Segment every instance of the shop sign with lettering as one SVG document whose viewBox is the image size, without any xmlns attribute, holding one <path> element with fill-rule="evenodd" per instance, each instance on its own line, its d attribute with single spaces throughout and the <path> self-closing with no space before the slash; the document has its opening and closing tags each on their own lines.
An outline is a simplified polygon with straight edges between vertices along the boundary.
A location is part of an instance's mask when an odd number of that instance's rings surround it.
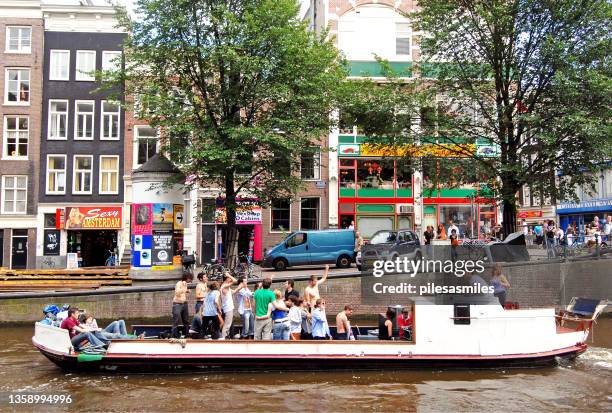
<svg viewBox="0 0 612 413">
<path fill-rule="evenodd" d="M 89 229 L 122 229 L 122 207 L 93 207 L 70 207 L 66 208 L 65 226 L 66 230 Z"/>
</svg>

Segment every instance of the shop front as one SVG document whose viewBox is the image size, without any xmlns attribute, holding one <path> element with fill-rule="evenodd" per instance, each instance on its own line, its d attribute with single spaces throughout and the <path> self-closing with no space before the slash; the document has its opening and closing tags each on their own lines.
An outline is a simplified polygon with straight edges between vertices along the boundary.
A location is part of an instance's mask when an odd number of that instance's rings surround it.
<svg viewBox="0 0 612 413">
<path fill-rule="evenodd" d="M 236 224 L 238 227 L 238 253 L 249 256 L 252 261 L 260 261 L 262 257 L 262 209 L 258 199 L 241 198 L 237 199 L 236 220 Z M 217 232 L 217 258 L 226 257 L 227 246 L 228 242 L 227 233 L 227 212 L 225 206 L 224 198 L 219 198 L 216 200 L 215 221 Z"/>
<path fill-rule="evenodd" d="M 64 229 L 67 242 L 66 254 L 76 254 L 77 262 L 79 267 L 85 267 L 104 266 L 112 253 L 117 254 L 118 240 L 118 234 L 122 229 L 122 207 L 116 206 L 79 206 L 77 207 L 68 207 L 64 209 L 58 209 L 56 213 L 56 230 L 45 229 L 45 255 L 54 255 L 59 254 L 59 241 L 61 234 L 56 231 Z"/>
<path fill-rule="evenodd" d="M 561 228 L 566 229 L 569 224 L 578 229 L 578 234 L 585 234 L 587 225 L 591 225 L 597 216 L 601 225 L 605 222 L 607 216 L 612 215 L 612 198 L 599 198 L 594 200 L 582 201 L 577 203 L 571 202 L 562 202 L 557 207 L 557 212 L 559 216 L 559 221 Z"/>
<path fill-rule="evenodd" d="M 368 239 L 378 230 L 404 229 L 423 230 L 430 225 L 436 228 L 441 224 L 447 229 L 452 223 L 458 227 L 462 238 L 485 238 L 491 231 L 497 221 L 497 210 L 492 200 L 478 195 L 486 193 L 486 187 L 479 185 L 469 185 L 447 188 L 443 185 L 433 185 L 434 179 L 425 172 L 414 168 L 403 154 L 406 150 L 389 148 L 373 147 L 364 143 L 361 136 L 340 136 L 339 137 L 338 158 L 338 208 L 340 228 L 355 228 L 364 238 Z"/>
</svg>

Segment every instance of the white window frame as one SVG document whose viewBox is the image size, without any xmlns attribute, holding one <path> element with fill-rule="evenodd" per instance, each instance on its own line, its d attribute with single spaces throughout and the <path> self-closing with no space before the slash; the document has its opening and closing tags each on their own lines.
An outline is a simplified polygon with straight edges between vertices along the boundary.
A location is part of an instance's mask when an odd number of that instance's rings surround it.
<svg viewBox="0 0 612 413">
<path fill-rule="evenodd" d="M 299 211 L 298 218 L 299 230 L 302 231 L 309 231 L 313 229 L 302 229 L 301 221 L 302 213 L 302 209 L 301 204 L 303 200 L 308 199 L 318 199 L 318 210 L 317 225 L 317 229 L 315 230 L 321 230 L 321 222 L 322 208 L 321 197 L 317 196 L 304 196 L 299 199 Z"/>
<path fill-rule="evenodd" d="M 70 77 L 70 57 L 71 53 L 70 50 L 56 49 L 51 49 L 50 52 L 49 63 L 50 61 L 49 68 L 49 80 L 64 81 L 68 81 Z M 65 76 L 61 76 L 53 72 L 54 68 L 54 61 L 54 57 L 53 59 L 54 54 L 67 54 L 68 58 L 66 72 Z"/>
<path fill-rule="evenodd" d="M 311 178 L 301 178 L 305 181 L 317 181 L 321 180 L 321 147 L 319 146 L 315 146 L 310 149 L 315 148 L 317 149 L 318 156 L 318 160 L 315 153 L 313 153 L 313 162 L 315 163 L 315 167 L 314 172 L 315 177 Z M 302 167 L 300 163 L 300 178 L 302 175 Z M 318 173 L 317 171 L 318 168 Z"/>
<path fill-rule="evenodd" d="M 86 54 L 89 55 L 93 54 L 93 68 L 92 72 L 96 70 L 96 50 L 77 50 L 76 53 L 75 78 L 76 81 L 95 81 L 95 75 L 87 74 L 91 71 L 83 72 L 80 71 L 80 65 L 82 56 Z"/>
<path fill-rule="evenodd" d="M 146 125 L 138 125 L 134 127 L 134 132 L 133 155 L 133 169 L 136 169 L 143 164 L 138 163 L 139 146 L 138 144 L 139 138 L 138 130 L 142 128 L 150 128 L 156 130 L 156 152 L 158 152 L 160 147 L 159 137 L 159 130 L 150 126 Z M 148 137 L 142 139 L 154 139 Z"/>
<path fill-rule="evenodd" d="M 64 99 L 49 99 L 48 104 L 48 115 L 47 136 L 47 140 L 67 140 L 68 135 L 69 105 L 69 101 Z M 65 122 L 65 135 L 62 137 L 51 137 L 52 123 L 54 113 L 61 114 L 65 114 L 66 119 Z M 60 102 L 65 103 L 66 107 L 66 112 L 52 112 L 51 107 L 52 103 L 56 102 Z"/>
<path fill-rule="evenodd" d="M 102 71 L 110 71 L 114 72 L 121 69 L 122 51 L 116 50 L 118 51 L 102 51 Z M 113 56 L 108 60 L 108 55 Z M 105 66 L 105 60 L 107 63 Z"/>
<path fill-rule="evenodd" d="M 45 194 L 50 195 L 63 195 L 66 193 L 67 179 L 67 155 L 63 154 L 47 154 L 46 172 L 45 177 L 46 181 L 45 188 L 46 189 Z M 51 191 L 49 188 L 49 176 L 51 173 L 56 174 L 63 172 L 64 176 L 64 191 Z M 64 169 L 55 169 L 51 170 L 49 166 L 49 161 L 51 157 L 56 158 L 63 158 L 64 162 Z M 57 175 L 56 177 L 56 183 L 57 181 Z"/>
<path fill-rule="evenodd" d="M 115 195 L 119 194 L 119 181 L 120 157 L 117 155 L 101 155 L 99 159 L 99 194 L 106 195 Z M 103 176 L 104 173 L 110 174 L 111 173 L 115 173 L 117 177 L 117 187 L 116 191 L 102 191 L 104 177 Z M 103 158 L 113 158 L 117 160 L 117 168 L 113 170 L 103 170 Z M 110 175 L 105 178 L 108 180 L 108 186 L 110 189 Z"/>
<path fill-rule="evenodd" d="M 32 46 L 32 26 L 16 25 L 7 25 L 5 35 L 5 53 L 24 54 L 31 54 Z M 18 50 L 10 50 L 10 37 L 9 35 L 10 29 L 29 29 L 30 31 L 29 41 L 30 45 L 26 50 L 22 44 L 23 40 L 20 34 L 19 41 Z"/>
<path fill-rule="evenodd" d="M 95 129 L 95 100 L 76 100 L 74 110 L 75 108 L 74 121 L 74 140 L 85 140 L 90 141 L 94 139 Z M 91 115 L 91 136 L 78 136 L 78 123 L 79 115 Z M 79 112 L 78 107 L 79 103 L 84 104 L 92 104 L 92 112 Z"/>
<path fill-rule="evenodd" d="M 14 106 L 29 106 L 31 99 L 31 72 L 30 68 L 26 67 L 6 67 L 5 70 L 5 83 L 4 104 Z M 20 71 L 18 78 L 18 87 L 21 82 L 21 71 L 28 71 L 28 100 L 26 101 L 19 100 L 14 102 L 9 101 L 9 71 L 14 70 Z M 18 99 L 20 99 L 18 92 Z M 19 87 L 18 90 L 19 93 Z"/>
<path fill-rule="evenodd" d="M 272 216 L 273 210 L 272 202 L 270 205 L 269 214 L 270 217 L 269 230 L 270 233 L 289 233 L 291 232 L 292 224 L 292 210 L 293 204 L 289 198 L 287 201 L 289 204 L 289 228 L 288 228 L 284 231 L 276 230 L 272 229 L 273 220 Z"/>
<path fill-rule="evenodd" d="M 72 190 L 72 194 L 79 195 L 91 195 L 93 190 L 93 171 L 94 167 L 93 162 L 94 155 L 86 155 L 80 154 L 78 155 L 73 155 L 73 163 Z M 76 187 L 77 173 L 82 172 L 86 172 L 89 171 L 90 177 L 90 191 L 76 191 Z M 91 161 L 91 167 L 89 170 L 83 169 L 77 169 L 77 158 L 89 158 Z"/>
<path fill-rule="evenodd" d="M 107 100 L 102 100 L 100 103 L 101 116 L 100 119 L 100 140 L 117 141 L 121 140 L 121 108 L 120 103 Z M 105 126 L 110 126 L 112 129 L 112 120 L 108 123 L 105 117 L 109 116 L 111 120 L 113 115 L 117 116 L 117 138 L 109 137 L 105 136 Z M 107 103 L 117 106 L 117 112 L 104 112 L 104 105 Z"/>
<path fill-rule="evenodd" d="M 29 116 L 19 115 L 5 115 L 3 125 L 3 140 L 2 159 L 19 160 L 28 160 L 29 152 L 29 135 L 30 127 Z M 24 156 L 19 155 L 15 156 L 11 156 L 8 151 L 8 118 L 16 118 L 16 124 L 18 128 L 20 119 L 24 118 L 27 120 L 28 128 L 25 132 L 26 132 L 26 155 Z M 19 149 L 19 132 L 24 132 L 17 129 L 16 144 L 17 149 Z"/>
<path fill-rule="evenodd" d="M 1 201 L 0 208 L 0 213 L 2 214 L 19 215 L 23 215 L 27 214 L 28 186 L 28 175 L 5 175 L 2 176 L 0 200 Z M 25 177 L 25 194 L 26 192 L 25 201 L 25 207 L 24 211 L 20 212 L 9 212 L 5 211 L 6 185 L 6 178 L 18 178 L 21 177 Z M 15 209 L 17 202 L 16 196 L 13 200 L 13 206 Z M 18 191 L 22 191 L 24 190 L 16 187 L 10 189 Z"/>
</svg>

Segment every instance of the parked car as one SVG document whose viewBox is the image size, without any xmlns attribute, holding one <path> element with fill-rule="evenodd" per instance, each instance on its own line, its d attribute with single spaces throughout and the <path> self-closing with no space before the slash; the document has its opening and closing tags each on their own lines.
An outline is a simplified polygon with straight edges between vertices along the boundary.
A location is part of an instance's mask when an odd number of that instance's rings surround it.
<svg viewBox="0 0 612 413">
<path fill-rule="evenodd" d="M 271 267 L 280 271 L 292 266 L 315 264 L 335 264 L 340 268 L 346 268 L 350 266 L 353 258 L 355 239 L 355 232 L 352 230 L 322 230 L 320 231 L 301 231 L 290 234 L 285 240 L 268 251 L 263 260 L 262 267 Z"/>
<path fill-rule="evenodd" d="M 367 244 L 362 247 L 361 254 L 358 260 L 358 268 L 363 269 L 368 269 L 372 266 L 374 261 L 381 260 L 394 260 L 399 257 L 400 258 L 406 257 L 410 260 L 419 261 L 423 256 L 422 248 L 418 236 L 414 231 L 406 229 L 401 229 L 396 231 L 388 230 L 382 230 L 375 233 Z"/>
</svg>

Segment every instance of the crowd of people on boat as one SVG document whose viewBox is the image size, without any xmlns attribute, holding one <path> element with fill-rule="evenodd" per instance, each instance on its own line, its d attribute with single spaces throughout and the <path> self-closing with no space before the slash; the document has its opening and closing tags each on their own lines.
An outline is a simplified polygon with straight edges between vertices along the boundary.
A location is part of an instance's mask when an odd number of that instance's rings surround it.
<svg viewBox="0 0 612 413">
<path fill-rule="evenodd" d="M 326 300 L 321 296 L 319 288 L 327 279 L 330 266 L 326 266 L 322 277 L 311 276 L 302 294 L 296 289 L 294 280 L 289 279 L 284 282 L 283 290 L 272 288 L 272 277 L 266 278 L 251 289 L 244 277 L 234 278 L 229 272 L 225 273 L 222 282 L 208 281 L 204 273 L 198 274 L 195 290 L 194 317 L 189 321 L 189 285 L 191 281 L 190 274 L 186 273 L 181 281 L 177 282 L 172 306 L 173 324 L 171 335 L 176 338 L 182 337 L 207 338 L 219 340 L 232 339 L 275 340 L 351 340 L 355 339 L 350 321 L 354 310 L 351 305 L 346 305 L 336 316 L 336 327 L 333 335 L 327 321 Z M 242 326 L 238 334 L 231 334 L 235 313 L 241 318 Z"/>
</svg>

